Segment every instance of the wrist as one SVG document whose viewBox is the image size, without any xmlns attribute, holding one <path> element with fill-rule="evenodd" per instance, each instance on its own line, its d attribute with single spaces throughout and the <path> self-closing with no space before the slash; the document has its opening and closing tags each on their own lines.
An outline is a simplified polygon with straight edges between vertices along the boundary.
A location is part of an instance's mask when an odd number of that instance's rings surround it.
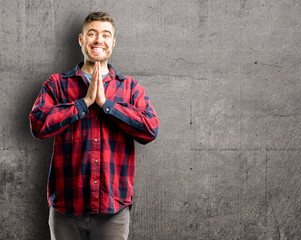
<svg viewBox="0 0 301 240">
<path fill-rule="evenodd" d="M 91 101 L 87 100 L 89 99 L 85 97 L 83 98 L 88 108 L 89 107 L 92 105 Z"/>
<path fill-rule="evenodd" d="M 106 101 L 106 98 L 103 99 L 96 103 L 99 105 L 99 107 L 103 108 L 104 105 Z"/>
</svg>

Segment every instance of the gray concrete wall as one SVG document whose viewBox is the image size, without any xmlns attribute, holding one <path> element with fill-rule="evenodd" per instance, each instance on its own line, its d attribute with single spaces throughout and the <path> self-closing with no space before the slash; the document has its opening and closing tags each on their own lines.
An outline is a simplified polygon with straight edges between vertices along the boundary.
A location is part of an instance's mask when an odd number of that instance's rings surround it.
<svg viewBox="0 0 301 240">
<path fill-rule="evenodd" d="M 49 239 L 47 220 L 46 185 L 52 145 L 52 139 L 39 141 L 32 138 L 29 131 L 28 115 L 42 83 L 52 73 L 69 71 L 82 58 L 77 38 L 83 18 L 90 12 L 96 10 L 109 11 L 115 20 L 118 33 L 116 46 L 111 62 L 120 73 L 134 77 L 145 87 L 159 116 L 161 123 L 160 133 L 157 141 L 145 146 L 137 145 L 137 171 L 135 185 L 135 204 L 131 214 L 131 240 L 202 239 L 276 239 L 301 239 L 301 93 L 301 2 L 290 0 L 269 1 L 265 0 L 169 0 L 127 0 L 123 1 L 91 0 L 1 0 L 0 97 L 1 103 L 0 130 L 0 200 L 1 206 L 0 239 Z"/>
</svg>

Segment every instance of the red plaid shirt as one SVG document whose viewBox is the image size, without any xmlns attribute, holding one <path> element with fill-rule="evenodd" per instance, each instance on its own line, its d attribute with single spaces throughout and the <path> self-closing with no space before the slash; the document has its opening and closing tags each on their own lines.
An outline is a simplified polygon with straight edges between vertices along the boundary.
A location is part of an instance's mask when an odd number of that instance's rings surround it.
<svg viewBox="0 0 301 240">
<path fill-rule="evenodd" d="M 120 75 L 109 64 L 109 73 L 103 81 L 107 100 L 102 109 L 95 103 L 88 109 L 83 98 L 86 94 L 89 85 L 80 69 L 82 63 L 66 74 L 55 74 L 50 76 L 48 80 L 44 82 L 30 114 L 30 127 L 33 135 L 41 140 L 55 135 L 53 152 L 47 188 L 47 197 L 50 206 L 63 213 L 70 215 L 81 215 L 102 213 L 113 214 L 132 204 L 135 166 L 134 140 L 140 143 L 145 144 L 155 139 L 158 133 L 159 122 L 156 113 L 147 96 L 143 87 L 134 79 Z"/>
</svg>

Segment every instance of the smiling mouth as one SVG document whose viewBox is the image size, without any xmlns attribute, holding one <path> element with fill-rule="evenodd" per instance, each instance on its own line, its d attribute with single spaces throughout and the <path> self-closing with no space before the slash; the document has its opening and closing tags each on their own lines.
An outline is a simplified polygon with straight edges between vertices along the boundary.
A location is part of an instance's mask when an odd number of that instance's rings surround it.
<svg viewBox="0 0 301 240">
<path fill-rule="evenodd" d="M 101 53 L 101 52 L 105 51 L 105 49 L 101 47 L 91 47 L 92 51 L 97 53 Z"/>
</svg>

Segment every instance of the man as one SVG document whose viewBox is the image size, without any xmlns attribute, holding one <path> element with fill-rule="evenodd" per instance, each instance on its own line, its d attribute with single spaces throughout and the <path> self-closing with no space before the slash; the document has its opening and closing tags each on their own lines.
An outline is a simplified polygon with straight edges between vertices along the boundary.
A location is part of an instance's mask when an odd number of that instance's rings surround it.
<svg viewBox="0 0 301 240">
<path fill-rule="evenodd" d="M 81 33 L 78 38 L 84 58 L 84 62 L 79 64 L 71 71 L 65 74 L 55 74 L 50 76 L 48 80 L 44 82 L 30 114 L 30 121 L 32 134 L 39 139 L 55 136 L 53 152 L 48 182 L 47 193 L 48 202 L 50 207 L 49 222 L 51 238 L 56 240 L 98 239 L 127 239 L 129 228 L 129 209 L 133 202 L 133 190 L 135 166 L 134 139 L 140 143 L 145 144 L 155 139 L 158 133 L 159 121 L 154 109 L 145 93 L 144 88 L 135 80 L 117 73 L 108 61 L 112 53 L 116 42 L 114 22 L 107 13 L 95 12 L 88 15 L 84 22 Z"/>
</svg>

